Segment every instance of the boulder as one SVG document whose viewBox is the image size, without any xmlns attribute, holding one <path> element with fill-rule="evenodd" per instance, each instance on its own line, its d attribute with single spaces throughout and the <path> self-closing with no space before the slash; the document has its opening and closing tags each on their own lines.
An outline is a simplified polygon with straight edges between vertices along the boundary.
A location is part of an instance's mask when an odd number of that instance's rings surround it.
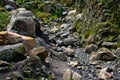
<svg viewBox="0 0 120 80">
<path fill-rule="evenodd" d="M 77 72 L 73 72 L 72 79 L 75 80 L 82 80 L 82 76 L 78 73 Z"/>
<path fill-rule="evenodd" d="M 27 11 L 27 10 L 23 8 L 20 8 L 16 10 L 11 12 L 12 14 L 12 16 L 10 22 L 7 26 L 7 31 L 15 32 L 16 33 L 27 36 L 35 37 L 41 34 L 40 25 L 40 24 L 36 18 L 31 11 Z"/>
<path fill-rule="evenodd" d="M 30 50 L 29 55 L 34 56 L 39 56 L 42 61 L 44 61 L 47 56 L 48 56 L 48 52 L 45 47 L 35 47 L 37 48 L 32 48 L 34 49 Z"/>
<path fill-rule="evenodd" d="M 9 5 L 5 5 L 5 8 L 10 11 L 15 9 L 15 8 Z"/>
<path fill-rule="evenodd" d="M 0 32 L 0 45 L 8 45 L 20 43 L 23 43 L 25 47 L 26 52 L 27 52 L 33 48 L 35 47 L 35 40 L 32 38 L 27 36 L 23 36 L 12 32 L 11 32 L 4 31 Z"/>
<path fill-rule="evenodd" d="M 42 46 L 46 48 L 47 49 L 49 49 L 49 46 L 48 45 L 42 38 L 38 37 L 36 38 L 35 39 L 35 44 L 36 46 L 34 47 L 38 47 Z"/>
<path fill-rule="evenodd" d="M 82 76 L 78 73 L 69 69 L 66 69 L 63 75 L 62 80 L 81 80 L 82 78 Z"/>
<path fill-rule="evenodd" d="M 5 1 L 6 6 L 7 5 L 9 5 L 15 9 L 17 9 L 19 7 L 17 3 L 13 0 L 2 0 Z"/>
<path fill-rule="evenodd" d="M 97 51 L 98 47 L 97 45 L 91 44 L 87 46 L 86 45 L 85 52 L 85 53 L 89 53 Z"/>
<path fill-rule="evenodd" d="M 9 45 L 0 46 L 0 60 L 9 61 L 16 61 L 23 60 L 25 58 L 24 55 L 25 51 L 25 47 L 23 43 L 17 43 L 19 44 Z"/>
<path fill-rule="evenodd" d="M 111 71 L 113 70 L 107 67 L 102 69 L 101 69 L 99 73 L 98 74 L 98 78 L 101 80 L 105 80 L 113 78 L 113 74 L 109 72 L 113 72 Z"/>
<path fill-rule="evenodd" d="M 116 59 L 118 57 L 116 55 L 106 48 L 102 48 L 100 49 L 96 52 L 93 52 L 90 59 L 92 61 L 98 60 L 107 61 L 112 61 Z"/>
<path fill-rule="evenodd" d="M 63 75 L 62 80 L 70 80 L 72 75 L 72 71 L 70 69 L 66 69 Z"/>
<path fill-rule="evenodd" d="M 5 67 L 10 65 L 8 62 L 0 60 L 0 67 Z"/>
<path fill-rule="evenodd" d="M 14 65 L 12 69 L 17 71 L 21 73 L 24 77 L 31 77 L 36 76 L 42 74 L 42 64 L 40 58 L 37 56 L 30 56 L 30 57 L 22 61 L 18 62 Z"/>
<path fill-rule="evenodd" d="M 75 50 L 70 48 L 66 48 L 64 52 L 65 52 L 67 56 L 72 57 L 74 57 Z"/>
<path fill-rule="evenodd" d="M 109 48 L 116 48 L 117 46 L 117 44 L 112 42 L 104 42 L 103 41 L 102 46 Z"/>
</svg>

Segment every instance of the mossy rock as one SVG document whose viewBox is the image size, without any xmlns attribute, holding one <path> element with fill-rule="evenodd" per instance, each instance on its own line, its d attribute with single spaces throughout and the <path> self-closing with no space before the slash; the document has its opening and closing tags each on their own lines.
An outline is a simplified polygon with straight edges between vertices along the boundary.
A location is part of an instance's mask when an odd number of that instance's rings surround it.
<svg viewBox="0 0 120 80">
<path fill-rule="evenodd" d="M 15 62 L 21 60 L 22 60 L 26 57 L 24 57 L 25 49 L 25 45 L 24 47 L 23 43 L 18 43 L 20 44 L 8 45 L 4 46 L 0 46 L 0 60 L 8 61 L 11 62 L 11 61 Z"/>
</svg>

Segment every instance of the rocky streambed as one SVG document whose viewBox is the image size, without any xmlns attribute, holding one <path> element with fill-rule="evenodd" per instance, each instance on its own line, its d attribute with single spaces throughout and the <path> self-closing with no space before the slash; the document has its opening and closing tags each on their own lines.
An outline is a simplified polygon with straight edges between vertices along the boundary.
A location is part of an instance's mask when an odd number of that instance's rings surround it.
<svg viewBox="0 0 120 80">
<path fill-rule="evenodd" d="M 107 47 L 114 47 L 117 45 L 111 42 L 103 42 L 100 47 L 99 44 L 90 43 L 86 45 L 85 43 L 86 41 L 90 42 L 92 39 L 91 37 L 87 40 L 81 37 L 76 31 L 73 26 L 74 22 L 74 20 L 81 20 L 82 18 L 82 14 L 80 13 L 76 13 L 76 9 L 73 10 L 68 12 L 67 11 L 63 12 L 65 16 L 49 21 L 51 22 L 40 24 L 38 18 L 34 16 L 32 12 L 27 10 L 23 8 L 18 8 L 11 11 L 12 16 L 11 20 L 7 27 L 7 31 L 4 31 L 0 32 L 0 80 L 120 80 L 120 50 L 119 48 L 115 50 L 111 50 Z"/>
<path fill-rule="evenodd" d="M 67 80 L 71 79 L 76 80 L 107 80 L 105 79 L 112 80 L 119 80 L 120 78 L 120 74 L 119 67 L 116 66 L 119 65 L 119 61 L 117 61 L 117 60 L 119 56 L 119 49 L 115 50 L 117 51 L 112 51 L 105 47 L 99 48 L 98 45 L 94 44 L 90 44 L 85 47 L 86 48 L 81 48 L 82 41 L 77 37 L 77 33 L 71 31 L 71 25 L 65 22 L 60 26 L 55 26 L 55 25 L 52 27 L 48 25 L 45 25 L 44 29 L 49 36 L 49 41 L 53 50 L 51 57 L 56 60 L 58 60 L 57 62 L 53 60 L 53 62 L 49 61 L 52 63 L 50 64 L 58 67 L 57 70 L 53 69 L 54 70 L 58 72 L 56 73 L 55 73 L 57 77 L 55 78 L 58 80 Z M 60 72 L 63 71 L 63 77 L 58 76 L 59 72 Z M 64 64 L 62 65 L 61 66 L 61 61 Z M 77 72 L 77 74 L 75 73 L 73 72 Z M 66 65 L 67 63 L 67 67 Z M 57 66 L 58 64 L 59 66 Z M 59 64 L 60 62 L 60 65 Z M 71 70 L 68 70 L 69 69 Z"/>
</svg>

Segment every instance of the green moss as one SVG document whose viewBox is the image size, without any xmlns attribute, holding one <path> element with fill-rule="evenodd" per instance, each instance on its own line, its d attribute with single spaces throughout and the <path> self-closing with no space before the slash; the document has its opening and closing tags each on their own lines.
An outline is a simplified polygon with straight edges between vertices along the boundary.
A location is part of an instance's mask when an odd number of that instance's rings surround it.
<svg viewBox="0 0 120 80">
<path fill-rule="evenodd" d="M 18 51 L 18 53 L 23 53 L 25 51 L 25 47 L 26 46 L 22 45 L 17 49 Z"/>
</svg>

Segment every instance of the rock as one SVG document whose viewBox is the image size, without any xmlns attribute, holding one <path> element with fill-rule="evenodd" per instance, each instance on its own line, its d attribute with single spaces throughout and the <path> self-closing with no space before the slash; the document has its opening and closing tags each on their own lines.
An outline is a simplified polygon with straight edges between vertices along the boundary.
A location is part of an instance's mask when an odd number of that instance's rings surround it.
<svg viewBox="0 0 120 80">
<path fill-rule="evenodd" d="M 59 31 L 59 30 L 55 25 L 51 30 L 51 32 L 55 33 Z"/>
<path fill-rule="evenodd" d="M 11 68 L 7 66 L 8 67 L 0 67 L 0 73 L 5 73 L 10 71 L 11 69 Z"/>
<path fill-rule="evenodd" d="M 27 53 L 36 46 L 35 44 L 35 40 L 33 38 L 25 36 L 22 36 L 23 42 L 23 43 L 25 46 L 26 52 Z M 27 55 L 28 54 L 26 54 L 26 55 Z"/>
<path fill-rule="evenodd" d="M 34 47 L 38 47 L 43 46 L 48 49 L 49 49 L 49 47 L 43 39 L 39 37 L 37 37 L 36 39 L 35 37 L 35 41 L 36 45 L 35 43 L 36 46 Z"/>
<path fill-rule="evenodd" d="M 118 56 L 120 56 L 120 48 L 117 48 L 116 52 L 114 53 Z"/>
<path fill-rule="evenodd" d="M 41 68 L 42 70 L 42 64 L 40 58 L 37 56 L 30 56 L 30 57 L 22 61 L 18 62 L 14 65 L 12 69 L 17 71 L 21 72 L 21 75 L 22 73 L 24 77 L 29 77 L 36 76 L 37 74 L 37 76 L 41 74 L 42 74 Z"/>
<path fill-rule="evenodd" d="M 77 20 L 80 20 L 82 18 L 82 14 L 77 14 L 76 16 Z"/>
<path fill-rule="evenodd" d="M 71 66 L 71 67 L 75 67 L 79 65 L 79 62 L 77 61 L 71 61 L 67 64 Z"/>
<path fill-rule="evenodd" d="M 64 43 L 62 42 L 64 41 L 60 40 L 55 41 L 57 42 L 57 45 L 62 45 Z"/>
<path fill-rule="evenodd" d="M 9 5 L 5 5 L 5 8 L 10 11 L 15 9 L 15 8 Z"/>
<path fill-rule="evenodd" d="M 77 69 L 81 70 L 79 69 L 84 69 L 84 66 L 77 66 Z"/>
<path fill-rule="evenodd" d="M 113 78 L 113 76 L 110 72 L 106 71 L 110 68 L 105 68 L 101 69 L 98 75 L 98 77 L 100 80 L 103 79 L 104 80 Z"/>
<path fill-rule="evenodd" d="M 66 31 L 61 35 L 60 36 L 60 37 L 65 38 L 70 34 L 68 33 L 70 32 Z"/>
<path fill-rule="evenodd" d="M 11 80 L 24 80 L 24 79 L 23 75 L 19 72 L 12 72 L 9 77 L 10 79 Z"/>
<path fill-rule="evenodd" d="M 27 52 L 33 48 L 35 47 L 35 42 L 33 38 L 27 36 L 23 36 L 12 32 L 11 32 L 4 31 L 0 32 L 0 45 L 10 45 L 8 44 L 12 45 L 11 44 L 23 43 L 25 47 L 26 52 Z"/>
<path fill-rule="evenodd" d="M 103 41 L 102 46 L 109 48 L 116 48 L 117 46 L 117 44 L 116 43 L 108 42 L 104 42 Z"/>
<path fill-rule="evenodd" d="M 0 67 L 3 67 L 10 66 L 10 64 L 8 62 L 0 60 Z"/>
<path fill-rule="evenodd" d="M 18 9 L 12 13 L 15 13 L 12 15 L 10 23 L 7 25 L 7 31 L 11 31 L 22 35 L 29 36 L 33 37 L 38 36 L 42 34 L 42 31 L 40 29 L 40 24 L 36 18 L 31 11 L 28 11 L 23 8 L 19 8 L 21 9 Z"/>
<path fill-rule="evenodd" d="M 72 75 L 72 71 L 70 69 L 66 69 L 63 75 L 62 80 L 70 80 Z"/>
<path fill-rule="evenodd" d="M 94 41 L 94 34 L 92 34 L 88 37 L 87 42 L 90 43 L 94 43 L 95 39 Z"/>
<path fill-rule="evenodd" d="M 102 69 L 102 66 L 98 65 L 96 65 L 96 69 Z"/>
<path fill-rule="evenodd" d="M 81 80 L 82 78 L 82 76 L 76 72 L 73 72 L 72 79 L 75 80 Z"/>
<path fill-rule="evenodd" d="M 56 36 L 49 36 L 49 42 L 55 44 L 56 44 Z"/>
<path fill-rule="evenodd" d="M 62 80 L 72 80 L 70 79 L 75 80 L 81 80 L 82 78 L 82 76 L 76 72 L 69 69 L 66 69 L 63 75 Z"/>
<path fill-rule="evenodd" d="M 58 45 L 61 46 L 67 46 L 65 47 L 69 46 L 73 46 L 72 47 L 77 45 L 74 44 L 78 41 L 72 37 L 69 38 L 65 38 L 63 42 L 62 40 L 62 43 Z"/>
<path fill-rule="evenodd" d="M 67 11 L 63 11 L 62 14 L 64 16 L 66 16 L 68 12 Z"/>
<path fill-rule="evenodd" d="M 71 25 L 75 19 L 75 16 L 67 16 L 64 18 L 64 22 Z"/>
<path fill-rule="evenodd" d="M 45 47 L 35 47 L 37 48 L 32 48 L 34 49 L 30 50 L 29 55 L 34 56 L 39 56 L 42 62 L 43 61 L 44 61 L 47 56 L 48 56 L 48 52 Z"/>
<path fill-rule="evenodd" d="M 8 27 L 8 31 L 10 31 L 23 35 L 28 36 L 35 37 L 35 26 L 32 18 L 30 17 L 16 17 L 18 18 L 11 19 L 11 22 Z M 15 21 L 12 21 L 13 20 Z"/>
<path fill-rule="evenodd" d="M 68 12 L 68 16 L 75 15 L 76 13 L 76 9 L 75 9 L 73 10 L 72 10 Z"/>
<path fill-rule="evenodd" d="M 67 28 L 71 26 L 72 25 L 67 23 L 66 25 L 65 23 L 60 26 L 62 28 Z"/>
<path fill-rule="evenodd" d="M 0 46 L 0 60 L 9 61 L 16 61 L 23 60 L 24 59 L 25 47 L 23 43 L 17 43 L 19 44 L 10 45 Z"/>
<path fill-rule="evenodd" d="M 30 17 L 34 18 L 34 14 L 30 11 L 27 11 L 27 10 L 23 8 L 19 8 L 18 10 L 17 8 L 18 12 L 16 13 L 18 17 Z"/>
<path fill-rule="evenodd" d="M 15 9 L 17 9 L 19 7 L 17 3 L 13 0 L 5 0 L 5 4 L 8 5 L 9 5 Z"/>
<path fill-rule="evenodd" d="M 97 51 L 98 48 L 97 45 L 91 44 L 87 46 L 86 45 L 85 52 L 86 53 L 90 53 L 96 51 Z"/>
<path fill-rule="evenodd" d="M 12 34 L 6 31 L 2 31 L 1 33 L 0 31 L 0 45 L 13 44 L 14 44 L 18 43 L 22 41 L 21 37 L 19 36 L 12 35 Z"/>
<path fill-rule="evenodd" d="M 67 58 L 64 52 L 56 52 L 54 51 L 51 56 L 56 59 L 61 59 L 59 60 L 66 61 L 67 59 Z"/>
<path fill-rule="evenodd" d="M 65 52 L 67 56 L 72 57 L 74 57 L 75 50 L 70 48 L 66 48 L 64 52 Z"/>
<path fill-rule="evenodd" d="M 98 60 L 107 61 L 112 61 L 116 59 L 118 57 L 116 55 L 109 50 L 105 48 L 103 48 L 99 49 L 97 52 L 93 52 L 90 59 L 92 61 Z"/>
</svg>

